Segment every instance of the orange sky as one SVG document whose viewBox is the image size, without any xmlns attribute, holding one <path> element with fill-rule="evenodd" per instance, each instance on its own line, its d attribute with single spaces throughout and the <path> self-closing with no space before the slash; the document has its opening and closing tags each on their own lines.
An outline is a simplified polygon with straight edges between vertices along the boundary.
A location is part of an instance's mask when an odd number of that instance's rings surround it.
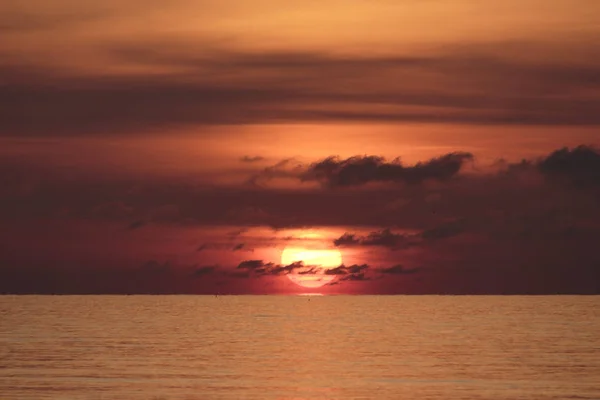
<svg viewBox="0 0 600 400">
<path fill-rule="evenodd" d="M 36 164 L 43 163 L 62 168 L 74 168 L 80 172 L 142 176 L 150 174 L 158 179 L 167 178 L 183 178 L 197 182 L 208 182 L 227 185 L 243 183 L 256 170 L 290 157 L 302 162 L 310 162 L 333 155 L 344 157 L 369 154 L 381 155 L 391 160 L 399 156 L 407 163 L 414 163 L 455 151 L 469 151 L 476 155 L 478 167 L 485 168 L 502 159 L 513 162 L 540 157 L 560 147 L 572 147 L 583 143 L 594 144 L 599 142 L 598 127 L 502 126 L 481 126 L 446 124 L 397 124 L 341 123 L 301 124 L 195 127 L 141 135 L 42 138 L 30 137 L 21 139 L 0 137 L 0 155 Z M 260 156 L 262 160 L 247 164 L 239 162 L 245 156 L 250 157 Z"/>
<path fill-rule="evenodd" d="M 429 1 L 277 1 L 110 1 L 95 3 L 59 0 L 2 3 L 0 54 L 0 81 L 8 85 L 4 101 L 5 122 L 0 125 L 1 136 L 137 135 L 131 147 L 127 138 L 101 139 L 102 145 L 139 149 L 139 158 L 129 158 L 140 167 L 154 141 L 159 148 L 192 155 L 207 148 L 213 157 L 237 159 L 240 155 L 255 154 L 270 158 L 301 156 L 318 159 L 332 153 L 347 156 L 357 153 L 373 153 L 415 161 L 455 148 L 477 152 L 482 159 L 530 157 L 564 145 L 596 142 L 597 110 L 600 103 L 597 75 L 600 4 L 593 0 L 510 1 L 490 2 L 433 0 Z"/>
<path fill-rule="evenodd" d="M 593 0 L 324 0 L 124 1 L 26 0 L 0 3 L 0 223 L 0 276 L 26 286 L 19 273 L 2 269 L 5 264 L 42 271 L 46 262 L 69 271 L 75 265 L 87 265 L 94 270 L 102 263 L 149 274 L 147 289 L 162 282 L 158 272 L 195 270 L 193 283 L 177 275 L 166 289 L 211 292 L 224 281 L 235 292 L 260 292 L 260 277 L 276 278 L 280 271 L 272 268 L 286 244 L 314 228 L 327 246 L 340 247 L 349 263 L 369 263 L 369 267 L 341 271 L 344 286 L 367 285 L 363 292 L 433 292 L 446 290 L 460 292 L 547 289 L 518 267 L 531 260 L 536 269 L 551 264 L 557 289 L 589 291 L 594 257 L 587 246 L 600 230 L 597 198 L 600 136 L 600 2 Z M 564 267 L 579 259 L 580 274 L 571 279 Z M 510 279 L 495 276 L 504 263 L 511 264 Z M 410 274 L 418 268 L 432 273 L 432 279 Z M 482 272 L 472 272 L 480 264 L 494 266 Z M 231 275 L 210 275 L 224 267 Z M 114 276 L 101 281 L 110 286 Z"/>
<path fill-rule="evenodd" d="M 469 0 L 375 0 L 297 0 L 282 2 L 276 0 L 174 1 L 108 1 L 93 3 L 70 0 L 29 0 L 16 2 L 4 2 L 2 6 L 3 32 L 2 51 L 15 57 L 19 55 L 26 60 L 79 68 L 88 72 L 127 71 L 125 63 L 108 63 L 110 47 L 131 45 L 142 42 L 160 46 L 177 43 L 193 48 L 194 53 L 232 49 L 247 51 L 277 50 L 282 51 L 325 51 L 340 54 L 357 53 L 363 55 L 382 53 L 406 54 L 446 46 L 496 42 L 541 41 L 550 46 L 556 42 L 571 41 L 579 36 L 598 37 L 597 17 L 600 7 L 595 0 L 510 0 L 499 2 L 481 2 Z M 528 56 L 533 59 L 543 56 L 543 50 Z M 182 49 L 169 47 L 169 51 L 175 52 Z M 511 45 L 504 50 L 510 53 Z"/>
</svg>

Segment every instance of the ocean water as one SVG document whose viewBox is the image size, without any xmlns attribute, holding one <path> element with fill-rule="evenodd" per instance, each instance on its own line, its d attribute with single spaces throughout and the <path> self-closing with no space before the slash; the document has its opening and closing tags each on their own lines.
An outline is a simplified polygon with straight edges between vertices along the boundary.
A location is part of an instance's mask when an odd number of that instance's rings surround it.
<svg viewBox="0 0 600 400">
<path fill-rule="evenodd" d="M 464 399 L 600 399 L 600 296 L 472 296 L 43 296 L 0 296 L 0 399 L 14 399 L 166 399 Z"/>
</svg>

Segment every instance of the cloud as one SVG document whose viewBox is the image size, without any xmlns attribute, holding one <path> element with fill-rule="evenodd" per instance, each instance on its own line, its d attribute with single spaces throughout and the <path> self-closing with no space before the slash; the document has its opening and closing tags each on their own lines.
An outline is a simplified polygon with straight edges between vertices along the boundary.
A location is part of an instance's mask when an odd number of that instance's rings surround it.
<svg viewBox="0 0 600 400">
<path fill-rule="evenodd" d="M 383 157 L 377 156 L 356 156 L 345 159 L 333 156 L 309 165 L 296 164 L 290 167 L 291 160 L 285 160 L 265 169 L 253 177 L 251 181 L 255 183 L 276 178 L 294 178 L 304 182 L 309 181 L 315 181 L 328 188 L 348 187 L 365 185 L 371 183 L 392 183 L 419 184 L 429 180 L 446 181 L 457 175 L 465 162 L 473 160 L 473 155 L 466 152 L 454 152 L 410 166 L 403 165 L 398 158 L 389 162 Z"/>
<path fill-rule="evenodd" d="M 355 246 L 361 244 L 361 239 L 357 238 L 355 234 L 345 233 L 343 235 L 333 241 L 333 242 L 336 247 L 351 246 Z"/>
<path fill-rule="evenodd" d="M 244 155 L 240 160 L 241 162 L 250 163 L 254 163 L 258 162 L 266 160 L 265 159 L 265 158 L 261 156 L 252 156 Z"/>
<path fill-rule="evenodd" d="M 249 249 L 245 243 L 240 243 L 233 245 L 231 243 L 217 242 L 210 242 L 208 243 L 204 243 L 198 246 L 196 249 L 197 252 L 201 252 L 207 250 L 229 250 L 233 252 L 243 251 L 248 252 L 254 252 L 254 249 L 250 248 Z"/>
<path fill-rule="evenodd" d="M 505 164 L 502 170 L 483 169 L 476 173 L 458 173 L 451 179 L 441 183 L 416 185 L 391 184 L 372 187 L 338 187 L 331 191 L 329 186 L 298 190 L 291 188 L 279 189 L 276 185 L 224 187 L 199 187 L 183 180 L 166 184 L 163 180 L 138 180 L 122 177 L 109 182 L 101 175 L 85 175 L 67 179 L 50 167 L 13 160 L 0 161 L 0 171 L 18 178 L 13 183 L 9 175 L 4 180 L 8 183 L 0 188 L 5 194 L 0 213 L 2 219 L 29 219 L 33 215 L 48 217 L 63 215 L 61 210 L 69 210 L 69 218 L 119 224 L 126 230 L 140 230 L 150 222 L 155 226 L 232 226 L 237 231 L 256 226 L 266 226 L 279 229 L 318 226 L 382 227 L 369 237 L 358 236 L 351 232 L 336 239 L 337 246 L 384 245 L 398 248 L 444 235 L 457 236 L 461 233 L 494 231 L 493 235 L 511 233 L 508 224 L 518 224 L 519 229 L 525 222 L 518 222 L 519 215 L 540 213 L 547 208 L 554 208 L 573 219 L 592 221 L 596 210 L 591 199 L 598 187 L 595 183 L 593 162 L 590 169 L 577 163 L 575 167 L 554 167 L 556 156 L 552 152 L 539 159 L 530 159 L 518 164 Z M 250 237 L 236 238 L 228 236 L 199 245 L 199 251 L 210 249 L 230 250 L 240 242 L 253 249 L 258 245 Z M 312 164 L 305 164 L 298 168 L 295 162 L 287 161 L 284 174 L 298 179 Z M 566 158 L 571 164 L 580 158 L 579 151 L 567 150 Z M 405 199 L 402 207 L 389 209 L 385 206 L 400 198 Z M 31 190 L 19 190 L 18 182 L 34 182 Z M 591 147 L 585 155 L 594 161 L 599 153 Z M 570 183 L 578 180 L 587 183 L 576 188 Z M 404 232 L 422 232 L 422 237 L 418 237 Z M 437 199 L 434 204 L 427 200 L 433 197 Z M 152 215 L 163 215 L 153 221 Z M 137 189 L 132 195 L 131 188 L 135 185 Z"/>
<path fill-rule="evenodd" d="M 367 275 L 367 273 L 371 268 L 368 264 L 364 264 L 356 265 L 356 264 L 347 267 L 343 265 L 339 267 L 332 269 L 326 270 L 324 271 L 326 275 L 336 275 L 337 279 L 327 284 L 330 285 L 337 285 L 343 282 L 350 281 L 368 281 L 372 280 L 371 276 Z"/>
<path fill-rule="evenodd" d="M 286 158 L 270 166 L 266 167 L 258 173 L 250 177 L 248 182 L 251 186 L 260 187 L 263 182 L 278 178 L 293 178 L 298 179 L 303 172 L 305 167 L 292 158 Z M 293 166 L 292 163 L 296 163 Z"/>
<path fill-rule="evenodd" d="M 419 246 L 421 247 L 426 246 L 429 241 L 446 239 L 465 233 L 469 225 L 465 219 L 455 220 L 456 221 L 443 222 L 438 225 L 431 228 L 425 229 L 419 232 L 410 234 L 404 234 L 394 233 L 388 228 L 379 231 L 371 232 L 367 235 L 363 236 L 357 236 L 356 234 L 346 233 L 333 241 L 334 246 L 339 247 L 349 247 L 376 246 L 386 248 L 392 250 L 401 250 Z"/>
<path fill-rule="evenodd" d="M 340 159 L 336 157 L 331 157 L 311 165 L 299 178 L 305 181 L 316 180 L 328 187 L 358 186 L 373 182 L 389 182 L 413 184 L 421 183 L 427 180 L 434 180 L 445 181 L 456 175 L 460 170 L 464 162 L 474 159 L 471 153 L 450 153 L 443 156 L 410 166 L 403 166 L 399 159 L 388 162 L 382 157 L 376 156 L 356 156 L 345 159 Z"/>
<path fill-rule="evenodd" d="M 244 249 L 245 244 L 244 243 L 240 243 L 236 245 L 232 248 L 232 251 L 238 251 Z"/>
<path fill-rule="evenodd" d="M 318 273 L 322 271 L 323 270 L 319 267 L 315 266 L 311 267 L 308 268 L 308 269 L 299 270 L 297 273 L 300 275 L 313 275 Z"/>
<path fill-rule="evenodd" d="M 364 281 L 371 280 L 371 278 L 367 276 L 363 273 L 354 273 L 356 274 L 351 274 L 344 276 L 339 279 L 341 281 Z"/>
<path fill-rule="evenodd" d="M 396 250 L 408 247 L 411 243 L 409 241 L 410 237 L 406 235 L 393 233 L 390 229 L 387 228 L 380 231 L 372 232 L 365 236 L 358 237 L 356 234 L 345 233 L 341 236 L 333 241 L 333 244 L 337 247 L 370 246 L 377 246 L 384 247 Z"/>
<path fill-rule="evenodd" d="M 380 246 L 395 249 L 406 247 L 408 245 L 407 240 L 407 236 L 401 234 L 397 234 L 393 233 L 387 228 L 379 232 L 372 232 L 367 236 L 363 238 L 360 243 L 364 246 Z"/>
<path fill-rule="evenodd" d="M 199 267 L 194 270 L 193 275 L 196 277 L 212 274 L 217 270 L 217 266 L 202 266 L 204 267 Z"/>
<path fill-rule="evenodd" d="M 550 56 L 531 60 L 532 44 L 514 47 L 512 53 L 506 52 L 506 43 L 464 44 L 460 51 L 452 48 L 410 56 L 399 55 L 386 57 L 339 56 L 316 52 L 281 52 L 243 53 L 221 49 L 199 55 L 195 47 L 169 43 L 118 44 L 103 50 L 110 58 L 111 65 L 125 67 L 135 66 L 142 70 L 167 70 L 162 74 L 120 74 L 103 75 L 90 72 L 78 74 L 48 66 L 42 61 L 25 65 L 23 57 L 4 57 L 0 69 L 0 81 L 7 82 L 0 95 L 0 135 L 67 135 L 140 133 L 163 128 L 215 124 L 242 124 L 275 122 L 344 121 L 412 122 L 478 124 L 600 125 L 600 98 L 595 92 L 600 87 L 599 66 L 588 45 L 571 49 L 584 61 L 566 60 L 561 54 L 567 44 L 556 42 L 547 52 Z M 59 20 L 13 22 L 8 25 L 62 24 L 66 21 Z M 20 28 L 5 25 L 4 29 Z"/>
<path fill-rule="evenodd" d="M 310 266 L 306 265 L 301 261 L 296 262 L 286 265 L 276 264 L 272 262 L 265 262 L 262 260 L 246 260 L 237 265 L 237 270 L 242 269 L 254 274 L 256 276 L 275 276 L 288 274 L 294 271 L 304 272 L 304 274 L 311 274 L 318 270 L 318 266 Z"/>
<path fill-rule="evenodd" d="M 581 188 L 600 185 L 600 151 L 597 146 L 582 144 L 573 148 L 564 147 L 556 150 L 545 156 L 534 159 L 523 159 L 519 162 L 513 163 L 509 163 L 504 160 L 500 160 L 497 164 L 505 174 L 514 178 L 520 174 L 530 173 L 536 171 L 540 173 L 550 181 L 561 183 L 569 183 Z"/>
<path fill-rule="evenodd" d="M 555 151 L 537 163 L 537 167 L 542 173 L 548 176 L 561 178 L 565 177 L 574 183 L 580 186 L 595 185 L 600 185 L 600 151 L 590 146 L 581 145 L 573 149 L 563 148 Z"/>
<path fill-rule="evenodd" d="M 377 269 L 379 272 L 383 274 L 399 275 L 402 274 L 411 274 L 417 272 L 418 270 L 414 268 L 412 269 L 408 269 L 403 266 L 404 265 L 398 264 L 390 267 Z"/>
<path fill-rule="evenodd" d="M 136 230 L 141 228 L 147 225 L 147 221 L 139 220 L 138 220 L 129 224 L 127 227 L 128 230 Z"/>
<path fill-rule="evenodd" d="M 349 266 L 341 265 L 337 267 L 323 270 L 324 274 L 329 275 L 344 275 L 361 273 L 369 268 L 368 264 L 354 264 Z"/>
<path fill-rule="evenodd" d="M 344 266 L 340 266 L 334 268 L 325 270 L 324 273 L 327 275 L 344 275 L 348 273 Z"/>
<path fill-rule="evenodd" d="M 288 274 L 296 270 L 301 270 L 305 268 L 303 261 L 299 261 L 288 265 L 277 265 L 270 267 L 266 268 L 263 272 L 264 275 L 273 275 Z"/>
<path fill-rule="evenodd" d="M 239 277 L 249 278 L 247 277 L 278 276 L 294 273 L 301 275 L 326 275 L 339 277 L 333 282 L 354 281 L 367 281 L 372 279 L 367 274 L 371 269 L 368 264 L 341 265 L 334 268 L 324 268 L 320 266 L 305 265 L 301 260 L 288 265 L 282 265 L 269 262 L 268 263 L 261 260 L 247 260 L 242 262 L 238 265 L 237 270 L 245 270 L 247 273 Z M 233 274 L 237 273 L 234 270 Z"/>
<path fill-rule="evenodd" d="M 338 285 L 353 281 L 358 282 L 355 287 L 363 293 L 452 293 L 460 294 L 548 293 L 599 293 L 598 281 L 600 260 L 595 246 L 598 234 L 597 230 L 588 232 L 584 237 L 562 237 L 552 241 L 537 241 L 528 236 L 523 240 L 479 240 L 475 243 L 463 242 L 449 244 L 444 241 L 432 241 L 431 246 L 416 258 L 408 254 L 401 254 L 406 263 L 383 267 L 361 264 L 346 267 L 331 284 Z M 129 265 L 109 263 L 104 259 L 98 261 L 91 258 L 86 259 L 78 255 L 76 260 L 65 258 L 60 262 L 48 255 L 36 240 L 36 251 L 24 255 L 10 249 L 13 244 L 2 241 L 0 247 L 0 292 L 7 293 L 245 293 L 265 293 L 274 288 L 266 285 L 273 280 L 253 278 L 281 276 L 291 272 L 301 273 L 307 268 L 301 265 L 280 266 L 261 260 L 245 260 L 241 269 L 214 266 L 190 267 L 175 265 L 168 261 L 151 260 L 134 269 Z M 324 272 L 320 269 L 310 267 L 316 275 Z M 39 259 L 39 263 L 30 263 L 34 256 Z M 31 248 L 32 243 L 27 243 L 27 248 Z M 417 269 L 413 265 L 423 265 Z"/>
<path fill-rule="evenodd" d="M 241 228 L 243 229 L 238 229 L 230 232 L 226 235 L 230 237 L 231 238 L 235 238 L 240 236 L 247 232 L 249 230 L 246 228 Z"/>
<path fill-rule="evenodd" d="M 426 240 L 430 240 L 443 239 L 451 237 L 458 235 L 462 233 L 466 230 L 467 225 L 465 219 L 445 223 L 433 228 L 427 229 L 420 233 L 420 237 Z"/>
<path fill-rule="evenodd" d="M 264 263 L 263 260 L 246 260 L 241 262 L 238 264 L 237 269 L 246 269 L 251 270 L 265 267 L 269 266 L 273 266 L 273 263 Z"/>
<path fill-rule="evenodd" d="M 363 280 L 370 280 L 370 277 L 366 275 L 371 269 L 368 264 L 341 265 L 334 268 L 324 268 L 318 265 L 306 265 L 303 261 L 299 261 L 286 265 L 278 264 L 261 260 L 246 260 L 239 263 L 234 271 L 222 270 L 226 275 L 234 277 L 243 278 L 271 276 L 279 276 L 294 273 L 300 275 L 334 275 L 339 277 L 341 281 L 354 280 L 354 281 Z M 205 274 L 215 272 L 216 267 L 206 267 L 206 270 L 202 269 L 200 274 Z"/>
</svg>

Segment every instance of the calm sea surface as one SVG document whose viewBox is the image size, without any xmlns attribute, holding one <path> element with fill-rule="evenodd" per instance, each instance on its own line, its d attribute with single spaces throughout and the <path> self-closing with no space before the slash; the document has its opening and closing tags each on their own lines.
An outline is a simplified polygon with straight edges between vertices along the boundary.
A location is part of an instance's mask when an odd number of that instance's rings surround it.
<svg viewBox="0 0 600 400">
<path fill-rule="evenodd" d="M 507 297 L 397 296 L 83 296 L 0 296 L 0 399 L 167 399 L 466 399 L 600 399 L 600 296 Z"/>
</svg>

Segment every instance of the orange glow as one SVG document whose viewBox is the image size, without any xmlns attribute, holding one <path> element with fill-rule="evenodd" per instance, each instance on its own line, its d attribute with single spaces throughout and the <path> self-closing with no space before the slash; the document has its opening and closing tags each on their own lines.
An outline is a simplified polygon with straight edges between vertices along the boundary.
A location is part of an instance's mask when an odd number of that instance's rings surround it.
<svg viewBox="0 0 600 400">
<path fill-rule="evenodd" d="M 283 251 L 281 257 L 281 264 L 288 265 L 298 261 L 302 261 L 306 267 L 302 270 L 296 270 L 287 275 L 291 281 L 300 286 L 308 288 L 316 288 L 321 287 L 332 281 L 336 277 L 333 275 L 325 275 L 324 270 L 338 267 L 343 263 L 341 252 L 336 249 L 317 250 L 298 247 L 286 247 Z M 322 268 L 312 273 L 303 273 L 308 271 L 315 266 Z"/>
</svg>

